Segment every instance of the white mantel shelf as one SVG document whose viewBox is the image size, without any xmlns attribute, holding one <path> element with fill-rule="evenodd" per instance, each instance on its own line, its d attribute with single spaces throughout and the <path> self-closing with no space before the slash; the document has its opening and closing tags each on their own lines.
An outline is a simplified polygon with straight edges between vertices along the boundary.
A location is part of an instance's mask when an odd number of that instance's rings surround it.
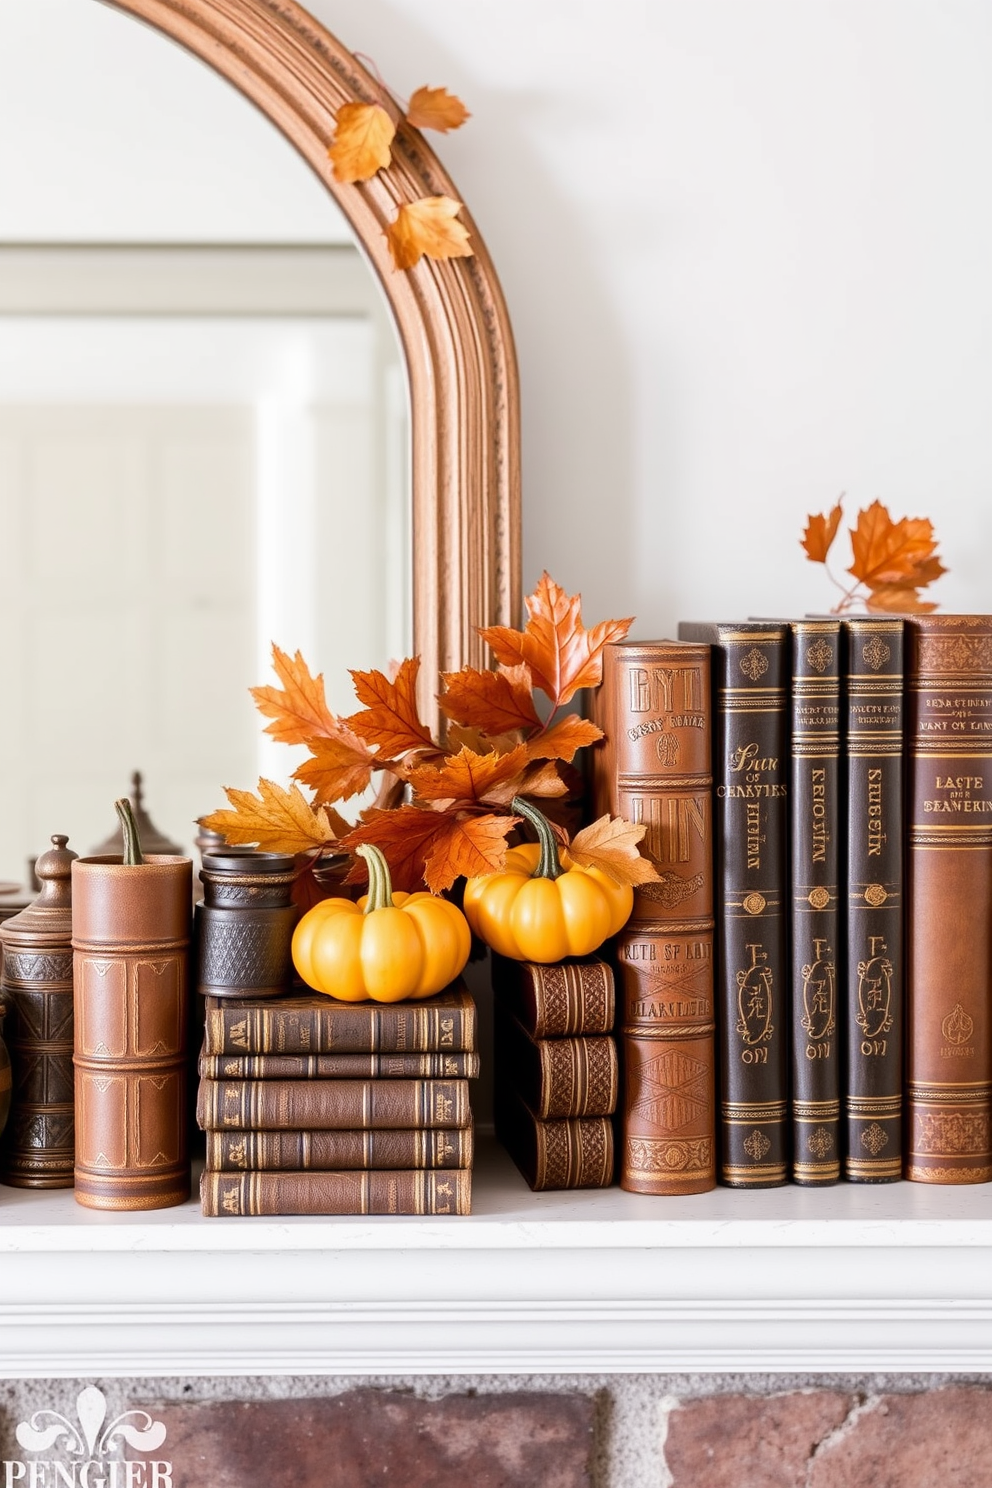
<svg viewBox="0 0 992 1488">
<path fill-rule="evenodd" d="M 724 1190 L 686 1199 L 647 1198 L 613 1190 L 534 1196 L 501 1151 L 482 1143 L 471 1216 L 462 1218 L 203 1219 L 197 1203 L 141 1216 L 99 1215 L 76 1206 L 71 1192 L 36 1193 L 0 1188 L 0 1377 L 191 1374 L 359 1374 L 719 1371 L 992 1371 L 992 1186 L 934 1187 L 907 1183 L 746 1193 Z"/>
</svg>

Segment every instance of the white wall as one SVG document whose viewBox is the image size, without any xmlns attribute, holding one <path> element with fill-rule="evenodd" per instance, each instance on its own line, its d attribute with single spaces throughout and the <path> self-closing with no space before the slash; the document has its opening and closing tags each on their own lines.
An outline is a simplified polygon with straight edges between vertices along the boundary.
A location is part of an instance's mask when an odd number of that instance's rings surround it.
<svg viewBox="0 0 992 1488">
<path fill-rule="evenodd" d="M 400 94 L 425 81 L 457 89 L 475 115 L 464 131 L 437 144 L 490 246 L 507 294 L 518 342 L 524 395 L 525 581 L 545 567 L 585 595 L 587 617 L 637 612 L 641 635 L 670 629 L 678 617 L 823 607 L 831 591 L 796 545 L 805 517 L 847 490 L 852 508 L 879 496 L 897 512 L 932 515 L 952 574 L 935 591 L 946 607 L 992 609 L 986 566 L 992 553 L 992 216 L 988 185 L 992 140 L 992 9 L 978 0 L 338 0 L 311 0 L 312 11 L 353 48 L 369 53 Z M 330 231 L 320 189 L 229 90 L 133 23 L 86 0 L 0 0 L 0 13 L 53 35 L 52 21 L 97 11 L 116 86 L 139 90 L 158 141 L 151 155 L 116 123 L 109 84 L 68 93 L 63 111 L 47 96 L 44 170 L 10 162 L 9 93 L 23 70 L 0 52 L 0 236 L 8 236 L 16 198 L 35 213 L 29 236 L 188 237 L 201 211 L 207 238 L 313 240 Z M 74 181 L 97 153 L 131 190 L 77 190 Z M 159 186 L 136 188 L 140 165 L 153 162 Z"/>
</svg>

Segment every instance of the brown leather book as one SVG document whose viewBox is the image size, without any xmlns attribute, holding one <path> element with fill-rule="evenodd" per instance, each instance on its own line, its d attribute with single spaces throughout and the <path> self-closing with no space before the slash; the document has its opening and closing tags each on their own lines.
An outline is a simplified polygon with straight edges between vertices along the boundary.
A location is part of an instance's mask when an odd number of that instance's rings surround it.
<svg viewBox="0 0 992 1488">
<path fill-rule="evenodd" d="M 615 942 L 621 981 L 621 1052 L 624 1071 L 619 1168 L 621 1186 L 635 1192 L 678 1195 L 712 1189 L 716 1171 L 713 991 L 713 880 L 711 810 L 710 646 L 659 641 L 614 643 L 605 647 L 603 683 L 593 698 L 593 715 L 606 737 L 593 751 L 594 808 L 647 826 L 642 845 L 659 871 L 659 881 L 636 890 L 631 921 Z"/>
<path fill-rule="evenodd" d="M 476 1053 L 452 1053 L 285 1055 L 199 1055 L 198 1070 L 200 1077 L 212 1079 L 258 1080 L 340 1079 L 477 1078 L 480 1070 L 480 1056 Z"/>
<path fill-rule="evenodd" d="M 201 1209 L 204 1216 L 363 1215 L 468 1215 L 471 1211 L 471 1169 L 444 1172 L 416 1170 L 363 1170 L 332 1172 L 275 1172 L 257 1171 L 233 1174 L 203 1171 L 200 1182 Z"/>
<path fill-rule="evenodd" d="M 900 1179 L 902 1170 L 902 1085 L 904 1036 L 903 719 L 904 628 L 902 619 L 874 615 L 845 618 L 846 651 L 847 767 L 846 796 L 847 826 L 847 1060 L 845 1177 L 854 1182 L 888 1182 Z"/>
<path fill-rule="evenodd" d="M 511 1014 L 504 1012 L 497 1002 L 495 1024 L 495 1079 L 498 1085 L 512 1088 L 526 1103 L 536 1117 L 542 1120 L 612 1115 L 616 1108 L 619 1078 L 615 1040 L 609 1035 L 535 1040 Z"/>
<path fill-rule="evenodd" d="M 206 998 L 205 1054 L 294 1054 L 436 1052 L 475 1051 L 478 1023 L 475 1004 L 461 979 L 432 998 L 393 1004 L 339 1002 L 315 992 L 286 997 L 242 1000 Z"/>
<path fill-rule="evenodd" d="M 467 1081 L 393 1080 L 261 1081 L 199 1081 L 197 1120 L 203 1130 L 257 1129 L 268 1130 L 318 1129 L 457 1128 L 466 1126 L 471 1119 Z"/>
<path fill-rule="evenodd" d="M 273 1170 L 288 1171 L 358 1169 L 466 1168 L 472 1165 L 474 1150 L 474 1132 L 471 1125 L 458 1130 L 383 1130 L 207 1131 L 206 1138 L 206 1166 L 213 1171 Z"/>
<path fill-rule="evenodd" d="M 792 1000 L 792 1181 L 805 1186 L 824 1186 L 840 1179 L 841 1033 L 839 1015 L 843 967 L 840 928 L 841 819 L 840 804 L 840 697 L 841 645 L 840 622 L 832 617 L 791 621 L 792 651 L 790 797 L 790 864 Z"/>
<path fill-rule="evenodd" d="M 494 953 L 492 957 L 492 980 L 494 995 L 508 1011 L 512 1013 L 531 1036 L 540 1039 L 609 1034 L 613 1030 L 615 1018 L 615 978 L 608 961 L 596 956 L 550 964 L 513 961 Z"/>
<path fill-rule="evenodd" d="M 919 1181 L 950 1185 L 992 1180 L 992 1060 L 990 1017 L 992 974 L 992 616 L 932 615 L 906 619 L 907 665 L 908 822 L 907 989 L 908 996 L 906 1177 Z"/>
<path fill-rule="evenodd" d="M 786 907 L 789 764 L 787 704 L 789 676 L 789 637 L 786 625 L 770 622 L 680 624 L 680 635 L 713 642 L 713 668 L 717 947 L 716 974 L 720 1060 L 721 1181 L 729 1186 L 762 1188 L 786 1183 L 788 1157 L 788 1026 L 790 978 Z"/>
<path fill-rule="evenodd" d="M 607 1117 L 590 1117 L 559 1120 L 540 1120 L 513 1092 L 503 1092 L 496 1109 L 496 1129 L 498 1137 L 533 1191 L 543 1191 L 609 1187 L 613 1183 L 614 1163 L 613 1124 Z"/>
</svg>

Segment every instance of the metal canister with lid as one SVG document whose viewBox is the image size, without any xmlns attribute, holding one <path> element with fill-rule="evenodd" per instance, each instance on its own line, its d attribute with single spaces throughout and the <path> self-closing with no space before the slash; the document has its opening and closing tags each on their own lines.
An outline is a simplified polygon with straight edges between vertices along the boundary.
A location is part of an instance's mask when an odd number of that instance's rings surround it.
<svg viewBox="0 0 992 1488">
<path fill-rule="evenodd" d="M 288 854 L 226 850 L 205 853 L 199 876 L 204 886 L 204 900 L 196 906 L 197 990 L 201 995 L 215 997 L 273 997 L 289 989 L 292 977 L 291 940 L 300 911 L 290 898 L 295 874 L 294 858 Z"/>
</svg>

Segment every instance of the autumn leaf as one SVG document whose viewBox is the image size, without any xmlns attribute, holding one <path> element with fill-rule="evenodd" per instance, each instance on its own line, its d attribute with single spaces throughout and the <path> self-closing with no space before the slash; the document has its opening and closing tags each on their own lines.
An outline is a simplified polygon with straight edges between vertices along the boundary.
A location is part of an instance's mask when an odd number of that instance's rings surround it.
<svg viewBox="0 0 992 1488">
<path fill-rule="evenodd" d="M 622 818 L 613 818 L 606 815 L 578 832 L 568 847 L 567 853 L 572 861 L 582 867 L 598 867 L 619 883 L 634 886 L 657 881 L 659 876 L 653 864 L 639 853 L 637 845 L 643 837 L 647 827 L 643 824 L 636 825 Z"/>
<path fill-rule="evenodd" d="M 420 198 L 400 206 L 396 219 L 387 226 L 385 234 L 395 269 L 410 269 L 425 255 L 436 260 L 473 256 L 467 228 L 456 219 L 462 204 L 445 195 Z"/>
<path fill-rule="evenodd" d="M 370 745 L 376 746 L 381 760 L 396 759 L 413 750 L 436 749 L 430 733 L 417 715 L 416 684 L 420 663 L 418 658 L 407 658 L 399 665 L 394 680 L 377 670 L 351 672 L 357 697 L 366 709 L 341 721 Z"/>
<path fill-rule="evenodd" d="M 566 715 L 545 732 L 527 741 L 527 749 L 531 759 L 562 760 L 570 763 L 579 749 L 594 743 L 603 738 L 603 731 L 590 722 L 576 715 Z"/>
<path fill-rule="evenodd" d="M 528 753 L 524 744 L 507 753 L 490 752 L 482 756 L 465 747 L 458 754 L 446 757 L 440 767 L 426 764 L 412 770 L 407 779 L 420 800 L 443 802 L 477 802 L 502 783 L 519 780 L 528 763 Z"/>
<path fill-rule="evenodd" d="M 334 734 L 330 737 L 305 740 L 312 757 L 299 766 L 292 777 L 313 790 L 315 805 L 343 800 L 362 792 L 368 787 L 377 764 L 377 756 L 359 736 L 343 725 L 338 725 Z"/>
<path fill-rule="evenodd" d="M 447 132 L 460 127 L 471 115 L 461 100 L 443 88 L 432 88 L 424 86 L 417 89 L 411 96 L 405 117 L 412 126 L 421 129 L 427 128 L 441 132 Z"/>
<path fill-rule="evenodd" d="M 217 810 L 203 820 L 203 825 L 210 830 L 218 832 L 232 845 L 255 844 L 264 850 L 297 854 L 336 843 L 336 834 L 326 813 L 312 808 L 296 784 L 286 789 L 267 779 L 260 778 L 257 796 L 250 791 L 224 788 L 232 810 Z"/>
<path fill-rule="evenodd" d="M 300 652 L 292 659 L 274 643 L 272 647 L 273 668 L 282 685 L 281 689 L 269 686 L 251 688 L 250 692 L 260 712 L 273 721 L 264 730 L 278 741 L 289 744 L 300 744 L 315 738 L 335 735 L 339 724 L 326 705 L 323 675 L 312 676 Z"/>
<path fill-rule="evenodd" d="M 362 823 L 343 840 L 342 846 L 352 851 L 363 842 L 380 847 L 387 860 L 394 888 L 411 891 L 422 890 L 425 880 L 432 892 L 438 893 L 451 886 L 459 876 L 492 872 L 502 866 L 506 848 L 506 837 L 518 818 L 509 815 L 456 818 L 445 813 L 408 805 L 390 811 L 370 811 L 364 815 Z M 359 870 L 356 865 L 348 881 L 362 881 L 365 875 L 364 864 Z"/>
<path fill-rule="evenodd" d="M 483 800 L 485 805 L 510 806 L 514 796 L 535 797 L 547 800 L 567 795 L 569 788 L 552 762 L 541 761 L 531 765 L 519 776 L 502 783 L 497 783 L 488 790 Z"/>
<path fill-rule="evenodd" d="M 393 122 L 386 111 L 378 104 L 358 103 L 344 103 L 339 109 L 335 118 L 336 127 L 334 136 L 327 153 L 333 164 L 333 173 L 336 180 L 343 183 L 366 181 L 391 163 L 391 146 L 396 130 Z"/>
<path fill-rule="evenodd" d="M 555 708 L 569 701 L 580 688 L 598 686 L 602 679 L 602 653 L 606 644 L 624 638 L 633 619 L 608 620 L 587 631 L 581 624 L 581 595 L 569 596 L 545 571 L 535 591 L 525 602 L 529 618 L 524 632 L 501 626 L 483 628 L 480 633 L 503 666 L 528 665 L 534 685 L 547 694 Z"/>
<path fill-rule="evenodd" d="M 521 742 L 520 731 L 516 730 L 502 734 L 488 734 L 481 729 L 463 727 L 457 724 L 451 724 L 447 730 L 446 741 L 452 753 L 466 746 L 474 752 L 483 754 L 494 750 L 498 753 L 507 753 L 519 746 Z"/>
<path fill-rule="evenodd" d="M 838 502 L 829 514 L 809 515 L 807 527 L 800 541 L 810 561 L 825 563 L 830 548 L 836 535 L 842 515 L 842 503 Z"/>
<path fill-rule="evenodd" d="M 525 666 L 520 665 L 493 671 L 465 667 L 460 672 L 444 674 L 445 691 L 438 698 L 440 709 L 449 718 L 461 724 L 481 729 L 489 734 L 496 735 L 514 730 L 538 728 L 541 722 L 534 705 L 530 672 Z"/>
<path fill-rule="evenodd" d="M 853 561 L 848 570 L 854 577 L 872 588 L 896 584 L 915 589 L 932 580 L 919 578 L 921 571 L 934 573 L 935 562 L 941 572 L 945 571 L 935 555 L 936 545 L 932 523 L 927 519 L 906 517 L 895 523 L 883 504 L 875 500 L 870 507 L 858 513 L 857 526 L 851 530 Z"/>
<path fill-rule="evenodd" d="M 904 586 L 888 585 L 873 588 L 866 599 L 866 607 L 871 612 L 898 613 L 931 613 L 939 607 L 936 603 L 923 601 L 915 588 L 908 588 Z"/>
<path fill-rule="evenodd" d="M 431 893 L 440 893 L 452 886 L 458 878 L 489 874 L 499 870 L 504 864 L 507 845 L 506 838 L 519 818 L 507 815 L 486 815 L 462 818 L 440 817 L 447 830 L 435 838 L 426 864 L 425 879 Z"/>
</svg>

